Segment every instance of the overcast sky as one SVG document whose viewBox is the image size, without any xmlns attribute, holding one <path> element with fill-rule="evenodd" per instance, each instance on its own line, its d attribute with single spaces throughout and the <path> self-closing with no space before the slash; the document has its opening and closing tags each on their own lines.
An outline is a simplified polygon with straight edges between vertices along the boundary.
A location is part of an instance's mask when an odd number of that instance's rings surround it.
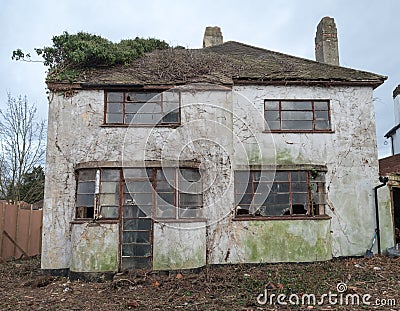
<svg viewBox="0 0 400 311">
<path fill-rule="evenodd" d="M 338 30 L 340 65 L 372 72 L 388 76 L 388 80 L 374 91 L 379 157 L 389 156 L 391 151 L 389 140 L 385 145 L 384 135 L 394 124 L 392 91 L 400 82 L 400 53 L 399 26 L 400 1 L 394 0 L 366 1 L 356 0 L 282 0 L 254 1 L 232 0 L 226 1 L 210 0 L 193 1 L 111 0 L 20 0 L 18 1 L 2 1 L 0 12 L 0 109 L 5 107 L 8 92 L 15 96 L 26 95 L 29 101 L 36 104 L 41 118 L 47 118 L 47 103 L 45 79 L 46 69 L 42 64 L 11 61 L 12 51 L 19 48 L 34 55 L 34 48 L 52 45 L 51 38 L 65 31 L 72 33 L 83 31 L 100 35 L 114 42 L 138 36 L 146 38 L 151 37 L 162 39 L 173 45 L 181 45 L 191 48 L 200 48 L 205 26 L 221 26 L 225 41 L 233 40 L 292 55 L 314 60 L 314 40 L 316 27 L 322 17 L 327 16 L 334 17 Z"/>
</svg>

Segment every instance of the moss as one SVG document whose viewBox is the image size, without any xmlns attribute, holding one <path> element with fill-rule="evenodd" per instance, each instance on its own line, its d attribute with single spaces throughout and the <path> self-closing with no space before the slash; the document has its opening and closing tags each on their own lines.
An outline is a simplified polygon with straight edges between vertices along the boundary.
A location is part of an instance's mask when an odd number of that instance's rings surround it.
<svg viewBox="0 0 400 311">
<path fill-rule="evenodd" d="M 289 150 L 285 149 L 284 151 L 283 151 L 278 152 L 277 150 L 276 157 L 276 164 L 280 165 L 289 164 L 294 164 L 295 162 Z"/>
<path fill-rule="evenodd" d="M 205 249 L 202 247 L 188 251 L 184 251 L 173 248 L 169 248 L 167 253 L 159 254 L 155 251 L 153 259 L 153 270 L 164 270 L 187 269 L 197 268 L 206 265 L 205 258 Z"/>
<path fill-rule="evenodd" d="M 118 271 L 118 235 L 116 229 L 108 228 L 103 226 L 89 227 L 90 226 L 84 228 L 76 245 L 73 248 L 71 264 L 71 270 L 77 272 L 105 272 Z"/>
<path fill-rule="evenodd" d="M 281 262 L 285 261 L 292 262 L 305 262 L 319 260 L 327 260 L 331 258 L 331 245 L 329 221 L 313 221 L 307 220 L 305 221 L 289 221 L 253 222 L 248 222 L 248 232 L 251 232 L 244 239 L 246 257 L 246 261 L 255 263 L 260 262 Z"/>
</svg>

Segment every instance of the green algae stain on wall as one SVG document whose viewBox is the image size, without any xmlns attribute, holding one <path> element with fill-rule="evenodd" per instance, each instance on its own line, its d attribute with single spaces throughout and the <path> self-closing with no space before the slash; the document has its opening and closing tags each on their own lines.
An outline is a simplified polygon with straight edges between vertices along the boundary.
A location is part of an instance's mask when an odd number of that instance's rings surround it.
<svg viewBox="0 0 400 311">
<path fill-rule="evenodd" d="M 161 226 L 155 223 L 154 230 L 153 259 L 153 270 L 165 270 L 188 269 L 197 268 L 206 265 L 206 230 L 203 222 L 199 223 L 190 223 L 182 224 L 176 223 L 169 226 Z"/>
<path fill-rule="evenodd" d="M 330 220 L 291 220 L 287 221 L 248 221 L 246 233 L 243 238 L 245 250 L 245 262 L 251 262 L 255 263 L 264 262 L 306 262 L 328 260 L 332 258 L 330 230 Z"/>
<path fill-rule="evenodd" d="M 73 231 L 73 240 L 71 262 L 71 271 L 78 272 L 118 272 L 118 224 L 109 225 L 89 226 L 86 224 L 74 224 Z"/>
<path fill-rule="evenodd" d="M 276 153 L 276 164 L 280 165 L 289 164 L 294 164 L 295 162 L 289 150 L 285 149 L 285 150 L 277 152 Z"/>
<path fill-rule="evenodd" d="M 153 264 L 153 270 L 167 270 L 186 269 L 190 269 L 205 266 L 205 248 L 198 248 L 192 250 L 194 251 L 190 253 L 190 257 L 186 255 L 188 254 L 177 249 L 171 249 L 167 252 L 162 254 L 154 253 Z"/>
</svg>

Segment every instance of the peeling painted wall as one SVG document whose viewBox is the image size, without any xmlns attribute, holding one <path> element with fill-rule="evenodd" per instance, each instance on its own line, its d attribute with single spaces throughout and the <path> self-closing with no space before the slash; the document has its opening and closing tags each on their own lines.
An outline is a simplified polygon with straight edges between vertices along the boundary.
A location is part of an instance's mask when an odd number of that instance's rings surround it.
<svg viewBox="0 0 400 311">
<path fill-rule="evenodd" d="M 175 269 L 180 265 L 193 268 L 208 263 L 302 261 L 324 260 L 332 257 L 363 255 L 371 240 L 375 226 L 373 187 L 378 184 L 378 167 L 372 89 L 368 87 L 321 87 L 237 86 L 232 90 L 189 88 L 182 93 L 181 126 L 177 128 L 113 127 L 103 126 L 104 92 L 97 90 L 81 90 L 69 98 L 59 94 L 53 94 L 50 100 L 44 211 L 42 269 L 57 269 L 77 267 L 87 260 L 83 257 L 77 262 L 72 256 L 83 245 L 79 238 L 82 228 L 70 225 L 74 215 L 76 182 L 74 172 L 77 164 L 94 161 L 116 161 L 125 166 L 144 166 L 144 160 L 185 160 L 201 163 L 204 185 L 203 197 L 205 226 L 192 232 L 197 242 L 188 243 L 189 231 L 179 232 L 155 223 L 154 236 L 153 265 L 155 269 Z M 333 219 L 314 221 L 232 221 L 234 210 L 233 171 L 249 164 L 260 165 L 314 164 L 327 166 L 326 182 L 328 197 L 327 213 Z M 273 134 L 264 132 L 263 109 L 264 99 L 329 99 L 331 104 L 331 119 L 334 133 Z M 115 238 L 116 230 L 108 228 L 104 233 L 108 243 Z M 174 240 L 183 250 L 179 255 L 168 247 Z M 390 230 L 387 217 L 382 216 L 384 230 Z M 288 249 L 272 252 L 281 245 Z M 298 245 L 301 241 L 306 247 L 302 250 Z M 259 244 L 260 238 L 267 242 Z"/>
</svg>

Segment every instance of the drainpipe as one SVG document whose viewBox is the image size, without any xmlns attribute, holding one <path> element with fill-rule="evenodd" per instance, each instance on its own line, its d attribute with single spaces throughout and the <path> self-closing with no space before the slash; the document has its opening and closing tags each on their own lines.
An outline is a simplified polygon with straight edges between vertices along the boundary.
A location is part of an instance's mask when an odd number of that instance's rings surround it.
<svg viewBox="0 0 400 311">
<path fill-rule="evenodd" d="M 375 204 L 376 222 L 376 232 L 377 240 L 378 254 L 381 254 L 380 232 L 379 218 L 378 199 L 378 188 L 380 188 L 386 185 L 388 181 L 388 177 L 379 176 L 379 181 L 382 183 L 379 185 L 374 187 Z"/>
</svg>

